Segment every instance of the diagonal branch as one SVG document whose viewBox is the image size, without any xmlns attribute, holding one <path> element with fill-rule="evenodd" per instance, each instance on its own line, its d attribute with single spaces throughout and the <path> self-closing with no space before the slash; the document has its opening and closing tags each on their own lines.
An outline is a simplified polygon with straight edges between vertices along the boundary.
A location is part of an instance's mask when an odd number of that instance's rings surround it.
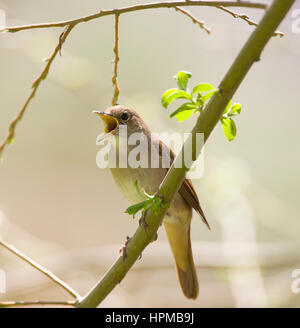
<svg viewBox="0 0 300 328">
<path fill-rule="evenodd" d="M 63 281 L 56 276 L 51 272 L 43 267 L 39 264 L 24 254 L 16 248 L 1 239 L 0 240 L 0 246 L 2 246 L 15 255 L 36 269 L 46 276 L 66 291 L 73 297 L 77 299 L 81 296 L 68 285 Z M 23 304 L 14 304 L 17 305 L 25 305 Z M 8 304 L 14 303 L 12 302 L 8 302 Z M 0 306 L 4 304 L 2 303 L 1 302 Z M 19 302 L 14 302 L 17 303 L 21 303 Z M 9 305 L 12 306 L 14 305 Z"/>
<path fill-rule="evenodd" d="M 54 59 L 58 53 L 60 53 L 62 45 L 75 25 L 73 24 L 67 27 L 64 32 L 60 35 L 58 43 L 50 57 L 45 60 L 46 64 L 43 70 L 39 76 L 32 84 L 32 90 L 26 101 L 20 111 L 17 115 L 11 122 L 9 126 L 8 133 L 7 137 L 4 140 L 0 146 L 0 158 L 3 152 L 3 151 L 7 145 L 12 143 L 14 139 L 16 126 L 22 118 L 29 104 L 34 97 L 39 86 L 42 81 L 46 79 L 49 72 L 50 67 Z"/>
<path fill-rule="evenodd" d="M 180 6 L 200 6 L 215 7 L 219 6 L 228 7 L 242 7 L 247 8 L 266 9 L 268 4 L 261 2 L 239 1 L 167 1 L 165 2 L 156 2 L 152 3 L 135 5 L 127 7 L 115 9 L 103 10 L 94 14 L 70 20 L 63 21 L 57 22 L 46 23 L 7 27 L 0 29 L 0 32 L 17 32 L 23 30 L 42 28 L 58 27 L 62 27 L 70 25 L 75 25 L 79 23 L 86 22 L 105 16 L 112 15 L 121 14 L 143 10 L 151 9 L 166 8 L 172 8 Z"/>
<path fill-rule="evenodd" d="M 162 198 L 164 205 L 168 205 L 180 187 L 188 170 L 188 167 L 181 167 L 183 150 L 190 148 L 185 148 L 186 143 L 190 143 L 198 133 L 203 133 L 205 142 L 220 119 L 227 104 L 234 94 L 254 63 L 259 60 L 262 51 L 285 16 L 293 4 L 295 0 L 275 0 L 268 11 L 267 11 L 259 25 L 251 35 L 239 54 L 226 74 L 219 86 L 220 93 L 215 93 L 204 110 L 201 113 L 193 129 L 190 137 L 185 143 L 180 153 L 176 158 L 163 181 L 159 189 L 159 194 Z M 149 211 L 146 216 L 148 226 L 147 233 L 143 227 L 139 227 L 127 245 L 127 256 L 125 262 L 121 256 L 113 265 L 101 280 L 81 299 L 76 302 L 76 307 L 97 307 L 123 278 L 138 258 L 141 253 L 151 241 L 158 229 L 163 219 L 166 209 L 162 206 L 156 215 L 154 211 Z M 201 150 L 193 142 L 193 159 L 197 158 Z"/>
</svg>

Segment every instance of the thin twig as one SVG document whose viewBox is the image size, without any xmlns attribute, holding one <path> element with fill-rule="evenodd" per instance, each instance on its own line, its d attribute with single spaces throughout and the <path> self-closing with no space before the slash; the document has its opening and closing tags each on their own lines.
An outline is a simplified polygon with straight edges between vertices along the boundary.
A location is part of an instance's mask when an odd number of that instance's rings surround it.
<svg viewBox="0 0 300 328">
<path fill-rule="evenodd" d="M 255 22 L 251 20 L 249 16 L 245 14 L 241 14 L 234 12 L 231 10 L 220 5 L 221 6 L 217 6 L 217 8 L 222 10 L 230 14 L 235 18 L 237 18 L 241 19 L 245 21 L 250 25 L 254 26 L 258 26 L 258 23 Z M 283 37 L 284 35 L 284 33 L 279 31 L 275 31 L 273 35 L 274 36 L 278 36 Z"/>
<path fill-rule="evenodd" d="M 162 8 L 172 8 L 180 6 L 202 6 L 215 7 L 219 6 L 230 7 L 241 7 L 248 8 L 265 9 L 269 6 L 265 3 L 261 2 L 237 1 L 169 1 L 165 2 L 159 2 L 144 4 L 135 5 L 127 7 L 115 9 L 103 10 L 94 14 L 82 17 L 75 19 L 57 22 L 46 23 L 7 27 L 0 29 L 0 32 L 17 32 L 23 30 L 40 28 L 61 27 L 71 25 L 75 25 L 79 23 L 86 22 L 103 16 L 120 14 L 142 10 Z"/>
<path fill-rule="evenodd" d="M 75 307 L 75 301 L 41 301 L 38 300 L 34 301 L 10 301 L 0 302 L 0 308 L 14 307 L 19 306 L 40 305 L 58 305 L 71 306 Z"/>
<path fill-rule="evenodd" d="M 184 9 L 179 7 L 175 7 L 175 10 L 180 12 L 189 17 L 193 22 L 193 23 L 197 24 L 209 34 L 211 33 L 211 32 L 210 28 L 209 28 L 205 26 L 205 22 L 199 20 L 195 17 L 189 12 L 185 10 Z"/>
<path fill-rule="evenodd" d="M 258 2 L 220 1 L 179 1 L 169 1 L 169 2 L 142 4 L 123 8 L 107 10 L 102 10 L 95 14 L 68 21 L 28 25 L 16 27 L 7 27 L 0 29 L 0 32 L 17 32 L 23 30 L 38 28 L 55 27 L 66 27 L 66 30 L 60 35 L 58 44 L 51 55 L 46 61 L 46 66 L 38 78 L 33 82 L 32 87 L 33 88 L 28 98 L 15 119 L 12 120 L 9 126 L 8 134 L 0 146 L 0 158 L 6 146 L 14 141 L 15 131 L 16 126 L 22 118 L 29 104 L 34 97 L 41 81 L 47 77 L 50 67 L 57 53 L 61 54 L 61 49 L 62 45 L 73 28 L 73 27 L 82 22 L 86 22 L 100 17 L 114 14 L 116 18 L 116 32 L 118 32 L 118 23 L 119 15 L 123 13 L 131 12 L 148 9 L 161 8 L 172 8 L 180 6 L 206 6 L 215 7 L 220 6 L 233 7 L 231 6 L 264 9 L 268 8 L 266 4 Z M 191 18 L 201 26 L 203 23 L 181 8 L 179 10 Z M 114 83 L 115 88 L 115 92 L 113 100 L 113 103 L 117 102 L 118 92 L 118 87 L 116 79 Z M 117 65 L 119 59 L 116 53 L 115 68 L 116 73 Z M 116 37 L 116 42 L 118 41 Z"/>
<path fill-rule="evenodd" d="M 29 96 L 20 111 L 14 119 L 10 123 L 7 136 L 0 146 L 0 158 L 3 151 L 7 145 L 12 143 L 14 139 L 15 133 L 15 129 L 17 125 L 22 118 L 30 102 L 34 97 L 39 86 L 43 79 L 45 80 L 49 72 L 50 67 L 53 61 L 57 54 L 61 51 L 61 47 L 64 42 L 71 31 L 75 25 L 74 24 L 68 26 L 64 32 L 60 35 L 58 43 L 53 52 L 49 58 L 45 59 L 46 64 L 43 70 L 39 76 L 32 84 L 32 90 Z"/>
<path fill-rule="evenodd" d="M 114 92 L 112 100 L 112 104 L 113 106 L 118 104 L 118 99 L 120 91 L 118 83 L 118 63 L 120 59 L 119 56 L 119 14 L 116 14 L 115 17 L 115 41 L 114 50 L 113 50 L 115 54 L 114 65 L 114 73 L 112 78 L 112 82 L 114 87 Z"/>
<path fill-rule="evenodd" d="M 77 299 L 81 296 L 75 291 L 67 284 L 56 276 L 51 272 L 24 254 L 13 246 L 9 244 L 1 239 L 0 240 L 0 246 L 2 246 L 15 255 L 45 275 L 49 278 L 55 283 L 57 284 L 64 289 L 73 297 Z"/>
</svg>

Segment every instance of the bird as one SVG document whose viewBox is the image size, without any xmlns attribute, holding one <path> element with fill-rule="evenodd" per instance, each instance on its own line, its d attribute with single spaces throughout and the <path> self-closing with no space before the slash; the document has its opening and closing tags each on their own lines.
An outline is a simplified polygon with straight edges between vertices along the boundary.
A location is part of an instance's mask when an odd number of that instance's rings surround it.
<svg viewBox="0 0 300 328">
<path fill-rule="evenodd" d="M 104 120 L 104 132 L 101 139 L 108 138 L 116 154 L 116 165 L 110 167 L 112 175 L 117 185 L 125 197 L 130 203 L 135 204 L 145 200 L 145 195 L 139 191 L 135 184 L 137 182 L 140 188 L 149 194 L 155 194 L 158 190 L 160 185 L 168 170 L 162 164 L 164 154 L 169 152 L 170 156 L 170 162 L 173 162 L 175 155 L 171 148 L 166 145 L 158 138 L 153 135 L 146 124 L 136 111 L 128 107 L 121 105 L 116 105 L 101 111 L 93 111 Z M 190 299 L 196 299 L 199 292 L 199 285 L 195 266 L 193 258 L 190 234 L 190 228 L 192 216 L 192 209 L 196 210 L 202 220 L 210 230 L 210 227 L 202 210 L 196 193 L 191 181 L 186 178 L 171 202 L 163 219 L 163 223 L 174 259 L 179 282 L 184 295 Z M 127 148 L 127 155 L 135 146 L 128 143 L 128 139 L 136 133 L 140 133 L 147 143 L 146 150 L 150 154 L 150 149 L 155 150 L 159 156 L 160 162 L 159 167 L 151 167 L 151 158 L 147 157 L 147 165 L 138 167 L 130 165 L 120 165 L 119 150 Z M 122 133 L 126 128 L 127 134 Z"/>
</svg>

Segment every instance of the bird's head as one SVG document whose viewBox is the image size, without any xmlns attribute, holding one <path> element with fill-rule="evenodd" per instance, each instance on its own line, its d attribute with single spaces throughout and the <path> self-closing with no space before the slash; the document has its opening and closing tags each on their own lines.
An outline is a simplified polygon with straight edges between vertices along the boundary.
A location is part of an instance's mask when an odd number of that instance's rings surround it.
<svg viewBox="0 0 300 328">
<path fill-rule="evenodd" d="M 130 135 L 136 132 L 142 132 L 146 133 L 148 129 L 143 121 L 137 113 L 137 112 L 125 106 L 118 105 L 118 106 L 109 107 L 104 112 L 98 111 L 94 111 L 97 115 L 101 117 L 104 122 L 104 136 L 110 135 L 114 135 L 118 137 L 120 129 L 126 126 L 127 128 L 127 134 Z"/>
</svg>

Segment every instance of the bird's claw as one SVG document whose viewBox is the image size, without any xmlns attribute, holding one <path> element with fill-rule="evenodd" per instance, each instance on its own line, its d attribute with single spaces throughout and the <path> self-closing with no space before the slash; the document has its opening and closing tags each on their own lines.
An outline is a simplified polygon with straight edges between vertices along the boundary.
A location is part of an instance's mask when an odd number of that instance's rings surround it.
<svg viewBox="0 0 300 328">
<path fill-rule="evenodd" d="M 123 261 L 125 261 L 127 256 L 127 248 L 128 244 L 131 239 L 128 235 L 126 238 L 126 240 L 124 244 L 120 249 L 119 252 L 122 253 L 123 259 Z"/>
<path fill-rule="evenodd" d="M 145 231 L 147 231 L 148 225 L 145 219 L 145 214 L 144 216 L 143 214 L 139 220 L 139 225 L 144 227 Z"/>
</svg>

